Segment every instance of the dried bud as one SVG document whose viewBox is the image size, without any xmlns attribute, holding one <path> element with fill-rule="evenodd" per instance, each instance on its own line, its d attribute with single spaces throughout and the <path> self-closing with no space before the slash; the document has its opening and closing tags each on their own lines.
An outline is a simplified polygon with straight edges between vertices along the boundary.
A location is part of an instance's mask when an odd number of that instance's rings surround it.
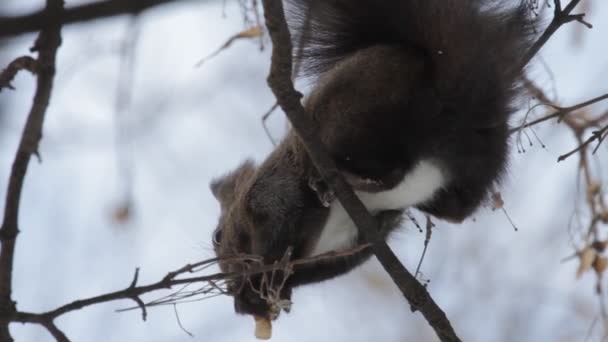
<svg viewBox="0 0 608 342">
<path fill-rule="evenodd" d="M 608 210 L 606 211 L 602 211 L 604 212 L 600 213 L 600 217 L 603 223 L 608 223 Z"/>
<path fill-rule="evenodd" d="M 599 194 L 601 189 L 601 187 L 600 183 L 596 182 L 592 182 L 588 187 L 588 193 L 590 196 L 594 196 Z"/>
<path fill-rule="evenodd" d="M 500 209 L 504 207 L 504 200 L 503 200 L 500 192 L 493 192 L 491 196 L 492 202 L 492 208 L 493 210 Z"/>
<path fill-rule="evenodd" d="M 131 206 L 129 202 L 126 202 L 115 208 L 112 214 L 112 218 L 115 223 L 119 224 L 123 224 L 127 223 L 130 219 L 132 215 L 132 211 Z"/>
<path fill-rule="evenodd" d="M 595 259 L 592 266 L 597 273 L 600 277 L 608 266 L 608 258 L 600 256 L 599 256 L 595 258 Z"/>
<path fill-rule="evenodd" d="M 586 247 L 579 255 L 580 262 L 579 266 L 577 270 L 576 277 L 579 278 L 581 277 L 583 273 L 591 267 L 597 255 L 597 251 L 594 249 L 590 247 Z"/>
</svg>

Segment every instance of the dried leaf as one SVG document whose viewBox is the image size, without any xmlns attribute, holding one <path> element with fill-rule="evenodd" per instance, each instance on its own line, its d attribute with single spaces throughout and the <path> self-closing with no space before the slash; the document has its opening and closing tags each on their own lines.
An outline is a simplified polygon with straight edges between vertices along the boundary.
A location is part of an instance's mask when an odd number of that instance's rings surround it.
<svg viewBox="0 0 608 342">
<path fill-rule="evenodd" d="M 593 265 L 592 265 L 598 276 L 601 276 L 608 266 L 608 258 L 601 256 L 599 256 L 594 259 Z"/>
<path fill-rule="evenodd" d="M 601 184 L 598 182 L 592 182 L 588 187 L 588 192 L 589 196 L 593 197 L 600 193 L 601 188 Z"/>
<path fill-rule="evenodd" d="M 601 219 L 603 223 L 608 223 L 608 211 L 604 211 L 599 214 Z"/>
<path fill-rule="evenodd" d="M 597 254 L 596 250 L 590 247 L 586 247 L 579 255 L 580 264 L 577 270 L 576 277 L 577 279 L 581 277 L 583 273 L 591 267 L 593 263 L 596 258 Z"/>
<path fill-rule="evenodd" d="M 252 38 L 261 37 L 263 34 L 263 30 L 261 26 L 260 25 L 256 25 L 239 33 L 234 37 L 231 39 L 244 38 Z"/>
</svg>

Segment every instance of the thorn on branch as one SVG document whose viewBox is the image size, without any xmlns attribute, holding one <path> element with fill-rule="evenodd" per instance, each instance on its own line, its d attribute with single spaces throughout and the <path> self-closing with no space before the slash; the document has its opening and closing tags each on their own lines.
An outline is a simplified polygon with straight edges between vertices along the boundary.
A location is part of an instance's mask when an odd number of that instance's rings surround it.
<svg viewBox="0 0 608 342">
<path fill-rule="evenodd" d="M 134 276 L 132 281 L 130 285 L 129 284 L 129 289 L 134 289 L 136 286 L 138 281 L 139 273 L 140 268 L 138 266 L 135 270 Z"/>
<path fill-rule="evenodd" d="M 146 321 L 147 317 L 147 313 L 146 306 L 137 293 L 133 293 L 128 296 L 132 299 L 132 300 L 136 302 L 138 307 L 142 310 L 142 321 Z M 139 276 L 139 272 L 140 268 L 138 266 L 135 270 L 134 276 L 132 281 L 126 291 L 127 292 L 131 292 L 136 289 L 137 284 Z"/>
<path fill-rule="evenodd" d="M 35 150 L 33 153 L 33 154 L 36 158 L 37 162 L 40 164 L 42 163 L 42 159 L 41 155 L 38 150 Z"/>
<path fill-rule="evenodd" d="M 593 27 L 594 26 L 590 23 L 584 20 L 585 14 L 586 13 L 580 13 L 582 14 L 577 14 L 569 15 L 564 19 L 564 23 L 567 23 L 572 21 L 576 21 L 582 24 L 588 28 L 588 29 L 592 29 Z"/>
</svg>

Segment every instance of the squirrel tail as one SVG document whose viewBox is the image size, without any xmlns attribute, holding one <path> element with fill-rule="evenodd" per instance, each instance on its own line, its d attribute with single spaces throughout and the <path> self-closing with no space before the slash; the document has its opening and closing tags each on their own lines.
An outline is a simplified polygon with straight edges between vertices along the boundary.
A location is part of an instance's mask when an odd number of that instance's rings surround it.
<svg viewBox="0 0 608 342">
<path fill-rule="evenodd" d="M 491 89 L 512 99 L 519 78 L 523 72 L 523 55 L 531 45 L 536 29 L 526 0 L 519 0 L 509 6 L 505 5 L 505 1 L 485 0 L 288 0 L 287 12 L 293 34 L 295 55 L 303 67 L 301 75 L 316 77 L 329 70 L 337 63 L 359 50 L 378 45 L 402 46 L 421 50 L 435 75 L 435 86 L 446 104 L 453 100 L 466 108 L 478 107 L 483 108 L 484 104 L 478 95 L 471 99 L 471 94 L 486 93 L 481 97 L 493 102 Z"/>
<path fill-rule="evenodd" d="M 287 9 L 294 35 L 296 50 L 301 43 L 303 50 L 296 56 L 302 59 L 308 73 L 314 75 L 328 70 L 338 61 L 356 51 L 375 45 L 402 45 L 417 47 L 426 51 L 442 69 L 457 71 L 467 64 L 483 67 L 484 61 L 506 65 L 520 63 L 523 50 L 528 47 L 535 31 L 534 22 L 531 18 L 528 2 L 523 0 L 517 5 L 506 7 L 502 1 L 484 0 L 323 0 L 289 0 Z"/>
</svg>

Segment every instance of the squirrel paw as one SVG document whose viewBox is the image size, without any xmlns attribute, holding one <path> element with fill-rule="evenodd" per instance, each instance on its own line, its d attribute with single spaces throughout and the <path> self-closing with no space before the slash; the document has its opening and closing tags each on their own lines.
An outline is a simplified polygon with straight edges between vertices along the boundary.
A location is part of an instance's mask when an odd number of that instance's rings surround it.
<svg viewBox="0 0 608 342">
<path fill-rule="evenodd" d="M 320 177 L 315 177 L 313 176 L 309 178 L 308 184 L 311 189 L 315 192 L 321 204 L 325 207 L 329 207 L 335 198 L 335 194 Z"/>
</svg>

